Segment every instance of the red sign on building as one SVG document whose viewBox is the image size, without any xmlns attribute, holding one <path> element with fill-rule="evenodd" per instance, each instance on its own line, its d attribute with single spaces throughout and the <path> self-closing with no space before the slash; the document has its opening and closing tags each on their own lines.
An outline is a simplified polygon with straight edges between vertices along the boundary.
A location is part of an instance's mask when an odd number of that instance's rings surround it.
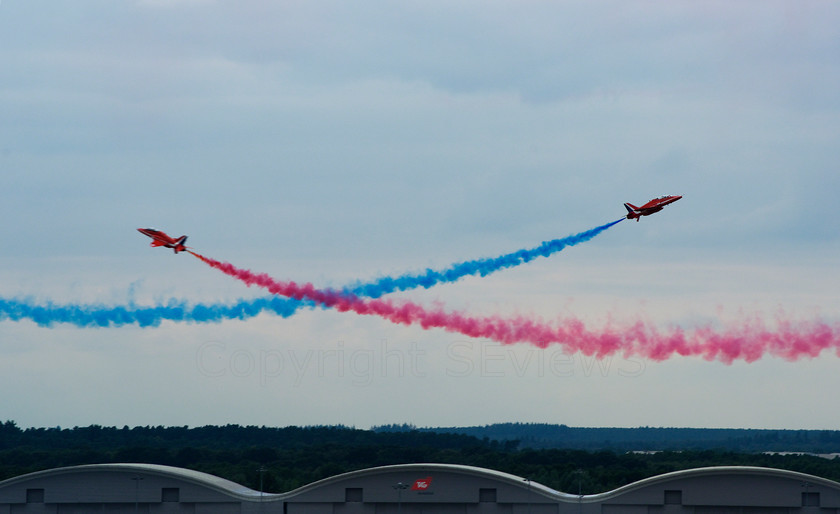
<svg viewBox="0 0 840 514">
<path fill-rule="evenodd" d="M 427 490 L 430 486 L 432 481 L 432 477 L 428 477 L 416 480 L 410 490 L 417 491 L 423 491 Z"/>
</svg>

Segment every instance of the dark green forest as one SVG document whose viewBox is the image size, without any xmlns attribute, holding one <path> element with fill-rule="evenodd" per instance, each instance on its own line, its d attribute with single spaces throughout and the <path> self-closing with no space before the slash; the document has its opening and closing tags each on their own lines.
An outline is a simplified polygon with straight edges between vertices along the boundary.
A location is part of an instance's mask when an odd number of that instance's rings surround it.
<svg viewBox="0 0 840 514">
<path fill-rule="evenodd" d="M 265 492 L 284 492 L 320 479 L 349 471 L 391 464 L 429 462 L 471 465 L 511 473 L 565 492 L 589 494 L 606 491 L 648 477 L 676 470 L 707 466 L 728 465 L 764 466 L 798 471 L 840 481 L 840 459 L 829 459 L 808 455 L 779 455 L 731 450 L 725 447 L 698 449 L 676 447 L 654 453 L 633 453 L 616 447 L 592 449 L 569 447 L 531 448 L 512 438 L 502 440 L 459 433 L 438 432 L 404 425 L 364 430 L 341 426 L 293 427 L 278 428 L 234 425 L 195 427 L 105 427 L 97 425 L 69 428 L 19 428 L 13 420 L 0 424 L 0 480 L 43 469 L 93 463 L 136 462 L 176 466 L 211 473 L 258 490 L 261 476 Z"/>
<path fill-rule="evenodd" d="M 633 428 L 589 428 L 537 423 L 501 423 L 482 426 L 438 428 L 422 428 L 418 430 L 442 433 L 455 433 L 501 441 L 516 440 L 521 447 L 538 448 L 570 448 L 595 450 L 610 449 L 618 451 L 686 450 L 723 449 L 742 452 L 789 451 L 817 453 L 840 453 L 840 431 L 830 430 L 730 429 L 641 427 Z M 373 429 L 393 431 L 418 429 L 410 425 L 389 425 Z"/>
</svg>

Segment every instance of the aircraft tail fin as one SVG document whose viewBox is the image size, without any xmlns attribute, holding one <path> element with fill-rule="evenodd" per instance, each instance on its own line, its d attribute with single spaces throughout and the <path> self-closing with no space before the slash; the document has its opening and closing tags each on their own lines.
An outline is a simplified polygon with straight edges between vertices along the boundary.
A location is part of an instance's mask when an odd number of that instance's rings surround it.
<svg viewBox="0 0 840 514">
<path fill-rule="evenodd" d="M 186 248 L 185 243 L 187 239 L 187 235 L 182 235 L 182 236 L 178 238 L 175 242 L 173 249 L 176 254 L 180 251 L 184 251 Z"/>
<path fill-rule="evenodd" d="M 638 208 L 632 204 L 628 203 L 624 203 L 624 205 L 629 214 L 626 215 L 626 219 L 636 219 L 637 223 L 640 219 L 641 215 Z"/>
</svg>

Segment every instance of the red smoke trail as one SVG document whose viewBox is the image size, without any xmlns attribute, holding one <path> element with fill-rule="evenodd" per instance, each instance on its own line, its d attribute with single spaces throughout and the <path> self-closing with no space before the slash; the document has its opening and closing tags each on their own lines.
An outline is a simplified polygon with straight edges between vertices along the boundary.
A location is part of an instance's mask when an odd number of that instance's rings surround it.
<svg viewBox="0 0 840 514">
<path fill-rule="evenodd" d="M 831 326 L 820 321 L 794 322 L 779 316 L 774 330 L 759 319 L 749 319 L 721 331 L 706 327 L 687 332 L 679 327 L 664 333 L 642 320 L 625 327 L 607 327 L 599 331 L 588 329 L 582 321 L 574 318 L 563 319 L 555 325 L 549 325 L 540 320 L 520 316 L 506 319 L 498 316 L 474 317 L 457 312 L 445 312 L 439 307 L 429 310 L 409 301 L 394 302 L 386 299 L 363 299 L 348 293 L 317 289 L 310 283 L 300 285 L 294 282 L 280 282 L 265 274 L 259 274 L 191 252 L 208 265 L 251 286 L 258 286 L 272 293 L 300 300 L 308 300 L 343 312 L 350 311 L 364 315 L 376 315 L 397 324 L 418 325 L 425 329 L 438 328 L 476 338 L 488 338 L 504 344 L 529 343 L 544 348 L 551 344 L 560 344 L 567 352 L 604 357 L 618 353 L 628 356 L 639 356 L 659 361 L 675 356 L 697 356 L 730 364 L 737 360 L 752 362 L 768 354 L 792 361 L 805 357 L 817 357 L 823 350 L 834 349 L 840 357 L 840 325 Z"/>
</svg>

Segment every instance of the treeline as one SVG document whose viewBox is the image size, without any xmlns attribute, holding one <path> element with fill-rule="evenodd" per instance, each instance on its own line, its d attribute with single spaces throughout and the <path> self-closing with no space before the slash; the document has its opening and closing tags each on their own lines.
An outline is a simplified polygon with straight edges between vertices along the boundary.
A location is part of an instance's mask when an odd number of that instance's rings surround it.
<svg viewBox="0 0 840 514">
<path fill-rule="evenodd" d="M 350 471 L 391 464 L 428 462 L 470 465 L 511 473 L 564 492 L 589 494 L 606 491 L 648 477 L 681 469 L 722 465 L 750 465 L 794 470 L 840 481 L 840 459 L 830 460 L 811 456 L 740 453 L 721 450 L 668 451 L 652 454 L 639 454 L 607 450 L 551 449 L 519 448 L 517 441 L 498 441 L 461 434 L 441 434 L 409 428 L 402 430 L 363 430 L 338 426 L 276 428 L 232 425 L 199 427 L 127 427 L 21 428 L 11 421 L 0 424 L 0 480 L 43 469 L 93 463 L 135 462 L 171 465 L 210 473 L 259 490 L 261 478 L 265 492 L 285 492 L 317 480 Z"/>
<path fill-rule="evenodd" d="M 647 451 L 720 449 L 739 452 L 790 451 L 826 454 L 840 452 L 840 430 L 725 429 L 640 427 L 634 428 L 587 428 L 562 425 L 531 423 L 501 423 L 483 426 L 416 429 L 410 425 L 391 425 L 373 428 L 377 431 L 395 431 L 411 429 L 441 433 L 460 434 L 500 441 L 518 441 L 520 447 L 537 448 L 570 448 L 592 450 L 608 449 L 618 451 L 647 450 Z"/>
</svg>

